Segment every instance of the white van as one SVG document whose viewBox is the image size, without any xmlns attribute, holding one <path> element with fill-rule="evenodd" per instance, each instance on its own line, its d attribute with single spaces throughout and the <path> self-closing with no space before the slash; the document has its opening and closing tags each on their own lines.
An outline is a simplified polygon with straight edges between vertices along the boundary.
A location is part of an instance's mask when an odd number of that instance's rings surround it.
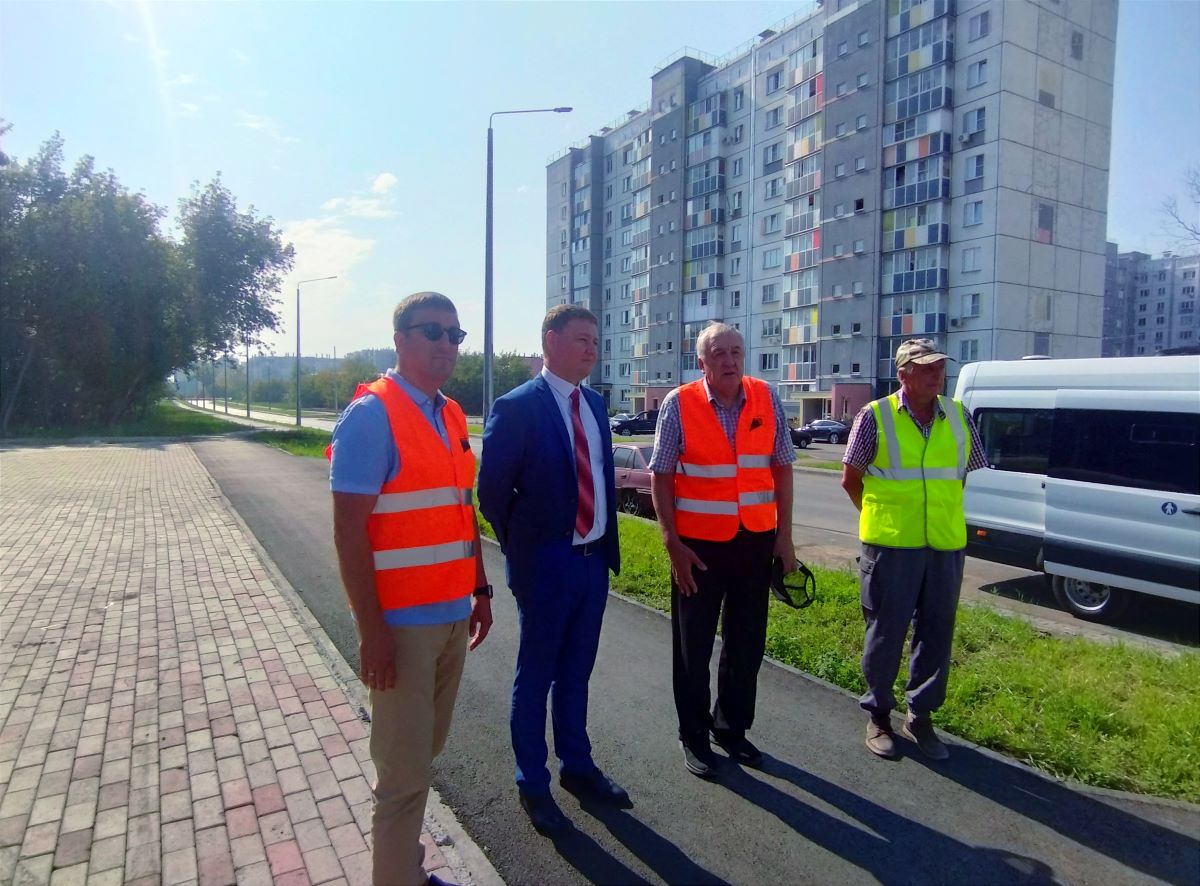
<svg viewBox="0 0 1200 886">
<path fill-rule="evenodd" d="M 962 367 L 956 391 L 980 430 L 990 467 L 969 473 L 965 493 L 968 554 L 1048 574 L 1058 603 L 1081 619 L 1108 621 L 1120 615 L 1134 591 L 1200 604 L 1200 356 L 1157 356 L 1129 358 L 1035 359 L 970 363 Z"/>
</svg>

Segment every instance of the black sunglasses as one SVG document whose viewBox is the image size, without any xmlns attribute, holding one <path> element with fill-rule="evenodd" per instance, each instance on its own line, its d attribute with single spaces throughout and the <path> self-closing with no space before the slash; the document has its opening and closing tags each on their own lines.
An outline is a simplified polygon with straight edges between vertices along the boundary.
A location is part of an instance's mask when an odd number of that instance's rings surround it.
<svg viewBox="0 0 1200 886">
<path fill-rule="evenodd" d="M 438 342 L 445 333 L 451 344 L 458 345 L 465 339 L 467 332 L 457 327 L 444 327 L 435 322 L 426 322 L 428 323 L 414 324 L 402 328 L 405 330 L 420 329 L 425 338 L 432 342 Z"/>
</svg>

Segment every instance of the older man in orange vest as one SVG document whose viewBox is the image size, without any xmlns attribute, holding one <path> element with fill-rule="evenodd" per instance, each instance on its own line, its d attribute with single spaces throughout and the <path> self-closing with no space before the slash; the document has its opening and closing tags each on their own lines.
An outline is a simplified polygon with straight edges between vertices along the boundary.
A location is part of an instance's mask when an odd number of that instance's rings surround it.
<svg viewBox="0 0 1200 886">
<path fill-rule="evenodd" d="M 420 836 L 433 763 L 446 740 L 466 652 L 482 643 L 491 625 L 491 589 L 485 575 L 473 502 L 475 462 L 462 409 L 438 390 L 454 370 L 463 333 L 452 301 L 438 292 L 420 292 L 403 299 L 393 314 L 396 368 L 370 385 L 361 386 L 336 426 L 330 448 L 335 540 L 342 578 L 359 634 L 360 678 L 370 690 L 372 722 L 370 749 L 377 773 L 373 819 L 373 882 L 417 886 L 438 881 L 425 874 Z"/>
<path fill-rule="evenodd" d="M 744 342 L 738 329 L 720 322 L 702 329 L 695 346 L 702 378 L 672 391 L 662 402 L 651 463 L 653 500 L 672 567 L 673 687 L 686 769 L 701 778 L 714 778 L 718 760 L 710 747 L 710 736 L 739 764 L 759 766 L 763 754 L 745 737 L 754 719 L 757 677 L 764 652 L 772 561 L 778 557 L 786 573 L 795 568 L 792 526 L 793 477 L 791 464 L 795 458 L 783 408 L 769 384 L 744 375 Z M 718 696 L 710 712 L 709 665 L 719 617 L 723 616 L 723 643 L 718 672 Z"/>
</svg>

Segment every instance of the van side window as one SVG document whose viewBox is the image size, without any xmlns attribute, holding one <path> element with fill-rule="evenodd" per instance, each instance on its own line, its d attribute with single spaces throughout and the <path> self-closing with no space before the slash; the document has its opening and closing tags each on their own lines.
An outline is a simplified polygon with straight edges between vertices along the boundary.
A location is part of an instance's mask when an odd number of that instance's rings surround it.
<svg viewBox="0 0 1200 886">
<path fill-rule="evenodd" d="M 1049 475 L 1057 478 L 1200 496 L 1200 415 L 1182 413 L 1062 409 L 1057 411 Z"/>
<path fill-rule="evenodd" d="M 1047 472 L 1050 454 L 1054 412 L 1047 409 L 994 409 L 982 408 L 975 411 L 974 417 L 982 439 L 989 466 L 995 470 L 1042 474 Z"/>
</svg>

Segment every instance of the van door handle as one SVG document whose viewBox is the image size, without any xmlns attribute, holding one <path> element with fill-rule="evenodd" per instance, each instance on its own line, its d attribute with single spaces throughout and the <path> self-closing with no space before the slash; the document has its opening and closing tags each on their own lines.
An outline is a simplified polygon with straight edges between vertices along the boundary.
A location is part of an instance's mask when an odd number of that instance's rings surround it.
<svg viewBox="0 0 1200 886">
<path fill-rule="evenodd" d="M 1200 508 L 1188 508 L 1183 510 L 1184 513 L 1194 515 L 1200 515 Z"/>
</svg>

